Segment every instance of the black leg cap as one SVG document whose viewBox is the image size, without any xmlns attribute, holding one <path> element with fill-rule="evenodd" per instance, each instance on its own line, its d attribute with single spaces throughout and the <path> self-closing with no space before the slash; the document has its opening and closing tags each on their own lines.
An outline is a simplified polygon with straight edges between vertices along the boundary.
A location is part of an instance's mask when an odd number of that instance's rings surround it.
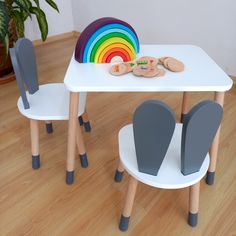
<svg viewBox="0 0 236 236">
<path fill-rule="evenodd" d="M 32 168 L 35 169 L 39 169 L 40 167 L 40 155 L 32 155 Z"/>
<path fill-rule="evenodd" d="M 181 117 L 180 122 L 183 123 L 184 123 L 184 122 L 186 118 L 187 114 L 181 114 Z"/>
<path fill-rule="evenodd" d="M 46 130 L 48 134 L 49 134 L 53 133 L 53 128 L 52 123 L 46 123 Z"/>
<path fill-rule="evenodd" d="M 74 171 L 66 171 L 66 183 L 69 185 L 73 184 L 74 178 Z"/>
<path fill-rule="evenodd" d="M 195 227 L 197 225 L 198 221 L 198 213 L 192 214 L 194 213 L 189 212 L 188 219 L 188 223 L 190 226 Z"/>
<path fill-rule="evenodd" d="M 84 168 L 87 168 L 88 167 L 88 163 L 87 154 L 86 153 L 82 155 L 79 155 L 80 157 L 81 166 Z"/>
<path fill-rule="evenodd" d="M 206 183 L 209 185 L 213 185 L 214 183 L 215 172 L 209 172 L 208 170 L 206 178 Z"/>
<path fill-rule="evenodd" d="M 129 225 L 129 221 L 130 217 L 126 217 L 122 215 L 121 216 L 120 220 L 119 229 L 122 231 L 126 231 L 127 230 Z"/>
<path fill-rule="evenodd" d="M 91 128 L 89 120 L 88 122 L 84 122 L 84 127 L 86 132 L 91 132 Z"/>
<path fill-rule="evenodd" d="M 78 119 L 80 126 L 82 126 L 84 122 L 83 123 L 83 119 L 82 116 L 79 116 Z"/>
<path fill-rule="evenodd" d="M 116 171 L 114 179 L 116 183 L 117 181 L 117 183 L 122 181 L 124 171 L 120 172 L 121 171 L 117 170 Z"/>
</svg>

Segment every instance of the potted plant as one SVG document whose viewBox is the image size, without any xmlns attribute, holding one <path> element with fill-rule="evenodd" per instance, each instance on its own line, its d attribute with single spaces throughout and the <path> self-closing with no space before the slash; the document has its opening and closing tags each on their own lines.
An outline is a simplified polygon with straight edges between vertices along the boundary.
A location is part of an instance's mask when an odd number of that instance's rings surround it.
<svg viewBox="0 0 236 236">
<path fill-rule="evenodd" d="M 0 84 L 4 82 L 8 79 L 8 80 L 12 80 L 12 76 L 7 75 L 12 72 L 12 67 L 9 55 L 8 54 L 8 49 L 13 46 L 17 39 L 24 36 L 24 23 L 28 18 L 32 18 L 32 14 L 36 16 L 38 24 L 41 34 L 41 38 L 44 42 L 46 40 L 48 33 L 48 26 L 46 16 L 44 12 L 40 6 L 39 0 L 0 0 Z M 45 0 L 52 8 L 59 12 L 58 8 L 56 4 L 53 0 Z"/>
</svg>

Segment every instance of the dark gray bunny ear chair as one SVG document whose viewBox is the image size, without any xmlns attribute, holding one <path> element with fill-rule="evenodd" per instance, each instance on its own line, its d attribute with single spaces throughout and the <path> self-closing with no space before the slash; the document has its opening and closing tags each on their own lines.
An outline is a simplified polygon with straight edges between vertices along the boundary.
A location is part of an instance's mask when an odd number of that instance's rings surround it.
<svg viewBox="0 0 236 236">
<path fill-rule="evenodd" d="M 153 175 L 157 175 L 159 169 L 165 156 L 174 132 L 176 123 L 175 120 L 175 115 L 171 109 L 167 105 L 160 101 L 147 101 L 137 108 L 134 114 L 133 121 L 133 126 L 135 146 L 136 153 L 138 166 L 139 171 L 145 173 Z"/>
<path fill-rule="evenodd" d="M 185 175 L 191 174 L 195 172 L 199 171 L 212 143 L 216 133 L 220 125 L 223 115 L 223 108 L 219 104 L 212 101 L 203 101 L 196 105 L 191 110 L 186 116 L 183 122 L 182 138 L 181 153 L 181 172 Z"/>
<path fill-rule="evenodd" d="M 69 110 L 69 92 L 63 83 L 54 83 L 44 84 L 39 86 L 38 82 L 38 78 L 36 60 L 33 44 L 29 39 L 22 38 L 17 40 L 15 47 L 10 49 L 11 58 L 21 96 L 18 100 L 18 108 L 22 115 L 30 119 L 32 150 L 32 168 L 36 169 L 40 168 L 39 139 L 39 133 L 38 124 L 40 120 L 45 121 L 46 125 L 46 129 L 49 134 L 53 132 L 52 120 L 68 120 L 69 116 L 68 112 Z M 86 131 L 90 131 L 90 124 L 85 110 L 86 100 L 86 93 L 80 93 L 79 98 L 80 105 L 78 111 L 79 120 L 85 127 Z M 83 144 L 82 135 L 79 135 L 78 144 L 80 159 L 82 167 L 88 167 L 88 162 L 86 152 Z M 66 172 L 66 180 L 67 184 L 72 184 L 74 171 L 69 165 Z M 81 132 L 79 128 L 77 132 Z M 85 115 L 87 119 L 84 119 Z"/>
<path fill-rule="evenodd" d="M 132 208 L 138 181 L 154 187 L 168 189 L 174 189 L 190 187 L 190 198 L 188 222 L 191 226 L 197 226 L 198 206 L 198 202 L 200 190 L 200 181 L 206 174 L 209 164 L 209 158 L 208 151 L 222 118 L 223 111 L 220 105 L 211 101 L 205 101 L 198 104 L 188 113 L 183 124 L 176 124 L 173 111 L 165 104 L 159 101 L 147 101 L 140 105 L 134 113 L 133 124 L 127 125 L 122 128 L 119 133 L 119 145 L 120 163 L 115 176 L 115 182 L 121 181 L 124 169 L 129 173 L 130 177 L 129 185 L 124 209 L 121 216 L 119 228 L 123 231 L 127 231 Z"/>
</svg>

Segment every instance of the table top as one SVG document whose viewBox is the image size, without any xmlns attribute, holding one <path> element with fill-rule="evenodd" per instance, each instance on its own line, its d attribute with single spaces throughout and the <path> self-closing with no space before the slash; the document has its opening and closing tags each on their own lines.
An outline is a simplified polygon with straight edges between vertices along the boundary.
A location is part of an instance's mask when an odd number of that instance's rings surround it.
<svg viewBox="0 0 236 236">
<path fill-rule="evenodd" d="M 187 91 L 214 91 L 221 92 L 229 90 L 232 86 L 233 82 L 223 70 L 199 47 L 191 45 L 140 45 L 140 52 L 136 57 L 149 56 L 158 57 L 170 56 L 180 60 L 185 64 L 185 70 L 182 72 L 174 73 L 166 70 L 166 74 L 162 77 L 146 78 L 134 76 L 132 73 L 120 76 L 114 76 L 109 73 L 109 70 L 112 64 L 108 64 L 78 63 L 74 58 L 73 54 L 65 76 L 64 81 L 67 88 L 72 92 L 153 92 L 158 91 L 165 92 L 172 91 L 176 92 Z"/>
</svg>

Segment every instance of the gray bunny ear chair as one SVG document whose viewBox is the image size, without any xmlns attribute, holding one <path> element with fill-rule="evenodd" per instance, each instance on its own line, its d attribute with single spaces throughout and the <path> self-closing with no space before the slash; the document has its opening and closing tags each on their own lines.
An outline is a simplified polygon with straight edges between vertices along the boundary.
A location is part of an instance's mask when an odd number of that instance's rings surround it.
<svg viewBox="0 0 236 236">
<path fill-rule="evenodd" d="M 133 123 L 125 126 L 119 131 L 119 148 L 120 162 L 115 177 L 115 182 L 121 182 L 124 169 L 129 173 L 130 177 L 125 203 L 121 217 L 119 227 L 122 232 L 127 230 L 137 187 L 138 181 L 156 188 L 171 189 L 176 189 L 188 187 L 190 189 L 188 222 L 190 226 L 197 226 L 200 186 L 200 181 L 205 175 L 208 169 L 209 163 L 209 159 L 208 150 L 211 144 L 222 119 L 223 111 L 220 105 L 211 101 L 205 101 L 198 104 L 188 113 L 183 124 L 176 124 L 174 114 L 168 106 L 159 101 L 147 101 L 140 105 L 136 110 L 134 114 Z"/>
<path fill-rule="evenodd" d="M 35 54 L 33 45 L 31 41 L 25 38 L 22 38 L 17 41 L 14 48 L 9 49 L 13 66 L 21 96 L 18 100 L 17 105 L 19 110 L 22 115 L 30 119 L 32 158 L 32 168 L 37 170 L 40 166 L 39 143 L 39 132 L 38 123 L 42 120 L 46 122 L 47 133 L 52 133 L 53 131 L 51 120 L 69 120 L 69 93 L 63 83 L 53 83 L 41 85 L 39 87 Z M 88 165 L 87 157 L 82 138 L 82 133 L 78 137 L 78 148 L 82 167 L 87 167 Z M 78 116 L 86 115 L 85 111 L 86 97 L 86 93 L 80 93 L 80 103 Z M 66 182 L 70 185 L 73 181 L 73 176 L 74 170 L 72 170 L 67 167 L 66 178 Z M 79 126 L 77 132 L 81 132 Z"/>
</svg>

